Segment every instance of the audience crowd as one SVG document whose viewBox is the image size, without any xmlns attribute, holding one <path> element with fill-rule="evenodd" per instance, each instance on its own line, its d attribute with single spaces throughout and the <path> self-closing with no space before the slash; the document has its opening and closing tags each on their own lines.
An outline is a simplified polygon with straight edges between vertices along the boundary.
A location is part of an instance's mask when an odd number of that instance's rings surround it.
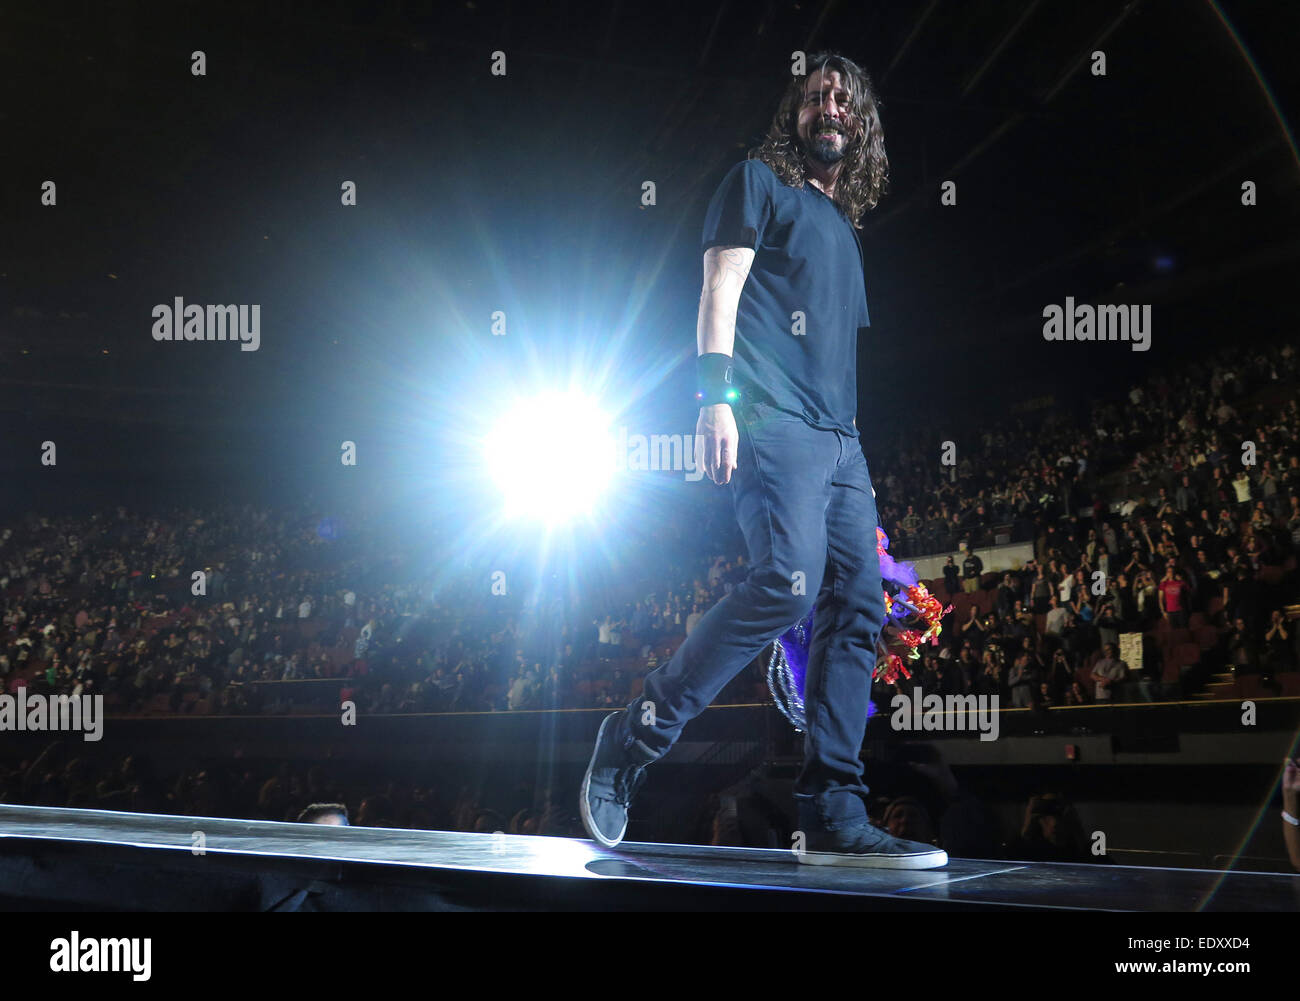
<svg viewBox="0 0 1300 1001">
<path fill-rule="evenodd" d="M 523 599 L 492 597 L 485 572 L 448 573 L 455 560 L 415 561 L 399 536 L 385 535 L 362 514 L 339 522 L 308 510 L 225 508 L 145 516 L 122 508 L 85 517 L 29 517 L 0 531 L 0 681 L 7 690 L 103 695 L 110 712 L 217 713 L 335 711 L 346 701 L 367 712 L 497 711 L 625 705 L 713 604 L 745 578 L 747 568 L 729 511 L 714 503 L 705 519 L 666 519 L 663 534 L 627 558 L 641 572 L 634 582 L 563 597 L 525 586 Z M 1295 557 L 1300 548 L 1300 420 L 1296 353 L 1285 346 L 1223 355 L 1132 388 L 1125 403 L 1098 402 L 1085 425 L 1054 417 L 1028 427 L 1024 416 L 989 425 L 970 443 L 956 442 L 956 462 L 927 461 L 917 445 L 903 443 L 876 462 L 882 518 L 900 552 L 963 547 L 931 586 L 953 605 L 940 640 L 914 665 L 927 691 L 1001 694 L 1009 706 L 1051 706 L 1111 699 L 1127 684 L 1147 698 L 1184 694 L 1224 666 L 1258 673 L 1270 685 L 1297 664 L 1297 631 L 1284 610 L 1295 597 Z M 1000 535 L 1033 539 L 1034 558 L 1001 575 L 984 574 L 976 550 Z M 761 656 L 723 695 L 751 701 L 765 696 Z M 1118 653 L 1125 632 L 1146 632 L 1142 671 L 1130 673 Z M 706 555 L 722 538 L 729 553 Z"/>
<path fill-rule="evenodd" d="M 400 534 L 360 513 L 336 520 L 306 508 L 225 507 L 145 514 L 120 508 L 80 517 L 29 516 L 0 528 L 0 684 L 7 691 L 103 696 L 109 714 L 335 713 L 353 703 L 361 713 L 512 711 L 623 706 L 716 602 L 745 579 L 748 569 L 730 511 L 718 494 L 698 518 L 668 519 L 657 536 L 629 545 L 624 563 L 638 572 L 613 584 L 558 593 L 530 582 L 498 598 L 484 573 L 447 558 L 417 560 Z M 930 586 L 952 608 L 938 644 L 925 646 L 912 679 L 876 686 L 879 703 L 895 690 L 998 695 L 1004 706 L 1038 709 L 1130 698 L 1156 699 L 1194 694 L 1212 674 L 1228 671 L 1279 692 L 1300 661 L 1293 609 L 1300 538 L 1300 374 L 1292 347 L 1233 350 L 1132 387 L 1123 401 L 1099 400 L 1082 422 L 1063 414 L 1010 413 L 969 438 L 919 426 L 897 443 L 865 441 L 895 555 L 953 554 Z M 129 756 L 108 766 L 50 751 L 34 761 L 0 763 L 0 801 L 206 815 L 423 828 L 582 836 L 576 817 L 524 783 L 484 805 L 469 785 L 390 782 L 377 791 L 366 777 L 284 765 L 186 767 L 164 778 Z M 902 795 L 876 804 L 872 818 L 898 835 L 948 844 L 967 857 L 1081 859 L 1073 808 L 1052 794 L 1031 801 L 1021 831 L 1007 833 L 937 770 L 938 802 Z M 720 844 L 761 844 L 787 836 L 750 789 L 714 799 L 702 838 Z M 986 573 L 978 550 L 1010 540 L 1032 544 L 1033 558 L 1005 571 Z M 725 690 L 719 702 L 768 699 L 761 656 Z M 1141 633 L 1142 670 L 1131 670 L 1120 655 L 1121 636 Z"/>
<path fill-rule="evenodd" d="M 882 519 L 904 551 L 961 548 L 930 586 L 942 600 L 955 602 L 938 646 L 925 648 L 914 679 L 901 679 L 892 688 L 909 691 L 918 681 L 927 693 L 999 695 L 1002 705 L 1046 708 L 1132 697 L 1147 700 L 1193 694 L 1214 673 L 1257 676 L 1265 693 L 1282 693 L 1278 672 L 1294 671 L 1300 661 L 1297 631 L 1286 610 L 1297 600 L 1296 557 L 1300 550 L 1300 423 L 1296 352 L 1289 344 L 1250 352 L 1225 350 L 1217 357 L 1131 388 L 1125 404 L 1098 401 L 1082 427 L 1056 416 L 1028 427 L 1024 418 L 984 429 L 954 466 L 925 461 L 916 449 L 898 448 L 899 461 L 880 463 L 881 495 L 922 503 L 881 504 Z M 1013 539 L 1033 543 L 1033 558 L 1001 574 L 985 574 L 976 548 Z M 1123 633 L 1142 633 L 1140 671 L 1119 656 Z"/>
</svg>

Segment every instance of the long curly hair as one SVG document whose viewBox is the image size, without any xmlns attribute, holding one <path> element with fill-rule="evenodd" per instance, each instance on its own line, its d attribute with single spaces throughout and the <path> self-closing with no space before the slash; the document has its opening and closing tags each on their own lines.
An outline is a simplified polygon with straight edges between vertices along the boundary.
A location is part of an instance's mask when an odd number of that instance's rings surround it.
<svg viewBox="0 0 1300 1001">
<path fill-rule="evenodd" d="M 833 52 L 818 52 L 805 61 L 810 72 L 837 70 L 845 79 L 851 114 L 844 155 L 832 198 L 856 229 L 861 229 L 860 218 L 866 211 L 875 207 L 887 188 L 889 167 L 879 111 L 880 101 L 866 72 L 852 60 Z M 793 76 L 780 102 L 764 141 L 749 152 L 748 158 L 762 160 L 787 185 L 801 189 L 808 179 L 804 151 L 797 127 L 807 76 Z"/>
</svg>

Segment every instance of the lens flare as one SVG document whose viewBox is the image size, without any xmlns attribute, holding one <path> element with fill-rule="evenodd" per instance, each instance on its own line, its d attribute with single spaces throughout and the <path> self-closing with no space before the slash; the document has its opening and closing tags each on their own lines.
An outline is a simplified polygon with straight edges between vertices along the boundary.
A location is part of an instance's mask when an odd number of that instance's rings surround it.
<svg viewBox="0 0 1300 1001">
<path fill-rule="evenodd" d="M 594 517 L 614 471 L 614 447 L 608 415 L 592 399 L 578 394 L 550 391 L 518 402 L 486 439 L 483 454 L 490 476 L 501 492 L 507 518 L 556 525 L 580 517 Z"/>
</svg>

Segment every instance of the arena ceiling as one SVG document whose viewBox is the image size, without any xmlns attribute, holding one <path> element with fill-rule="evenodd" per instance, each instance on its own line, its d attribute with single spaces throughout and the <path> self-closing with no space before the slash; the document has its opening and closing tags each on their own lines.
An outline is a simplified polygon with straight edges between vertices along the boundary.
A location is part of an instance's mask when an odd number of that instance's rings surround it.
<svg viewBox="0 0 1300 1001">
<path fill-rule="evenodd" d="M 2 168 L 8 237 L 0 248 L 0 419 L 31 430 L 55 417 L 97 428 L 190 428 L 199 419 L 246 431 L 278 418 L 314 420 L 354 392 L 358 368 L 410 350 L 394 331 L 397 302 L 419 314 L 423 267 L 437 270 L 440 309 L 471 311 L 508 285 L 518 297 L 554 284 L 557 259 L 575 287 L 599 287 L 606 253 L 669 306 L 647 326 L 694 330 L 699 222 L 713 184 L 766 130 L 794 50 L 837 49 L 866 66 L 879 88 L 892 177 L 889 192 L 863 228 L 876 357 L 888 369 L 934 357 L 932 395 L 982 378 L 981 358 L 1041 324 L 1040 307 L 1065 295 L 1153 302 L 1204 322 L 1206 338 L 1234 319 L 1259 332 L 1294 314 L 1278 297 L 1300 259 L 1300 161 L 1285 118 L 1299 89 L 1294 57 L 1300 6 L 1288 3 L 1031 0 L 1025 3 L 905 2 L 520 3 L 282 2 L 158 5 L 157 9 L 88 3 L 8 4 L 0 14 L 0 51 L 15 101 L 0 112 L 12 148 Z M 236 351 L 204 355 L 151 340 L 147 308 L 176 294 L 200 301 L 263 301 L 265 322 L 278 326 L 254 365 Z M 335 223 L 339 177 L 358 177 L 365 220 L 345 233 Z M 659 210 L 650 221 L 636 200 L 645 179 L 656 182 Z M 209 72 L 198 80 L 188 72 L 191 50 L 204 50 Z M 39 205 L 40 184 L 58 181 L 58 208 Z M 509 56 L 505 80 L 485 71 L 495 50 Z M 942 181 L 957 183 L 958 207 L 939 206 Z M 1242 182 L 1257 185 L 1259 208 L 1241 206 Z M 1092 74 L 1095 51 L 1106 53 L 1106 76 Z"/>
</svg>

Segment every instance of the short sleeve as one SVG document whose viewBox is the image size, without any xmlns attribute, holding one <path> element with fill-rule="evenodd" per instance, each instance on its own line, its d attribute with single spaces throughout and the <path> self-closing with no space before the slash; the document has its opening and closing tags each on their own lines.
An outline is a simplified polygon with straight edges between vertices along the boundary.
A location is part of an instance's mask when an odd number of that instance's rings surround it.
<svg viewBox="0 0 1300 1001">
<path fill-rule="evenodd" d="M 755 250 L 771 213 L 771 193 L 774 176 L 769 168 L 760 161 L 750 159 L 737 164 L 727 173 L 713 196 L 706 213 L 700 251 L 705 252 L 715 246 L 743 246 Z"/>
<path fill-rule="evenodd" d="M 859 262 L 864 284 L 864 294 L 861 300 L 861 314 L 858 325 L 859 332 L 870 328 L 871 324 L 869 309 L 865 294 L 865 255 L 860 234 L 857 230 L 852 230 L 859 255 Z"/>
</svg>

